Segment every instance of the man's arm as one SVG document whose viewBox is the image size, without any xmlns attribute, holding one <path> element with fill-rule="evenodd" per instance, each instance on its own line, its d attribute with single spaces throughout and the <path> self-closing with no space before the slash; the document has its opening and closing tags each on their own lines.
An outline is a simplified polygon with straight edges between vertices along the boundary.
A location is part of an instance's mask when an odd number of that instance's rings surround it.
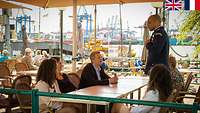
<svg viewBox="0 0 200 113">
<path fill-rule="evenodd" d="M 153 53 L 153 54 L 158 55 L 160 54 L 162 50 L 164 45 L 165 45 L 165 40 L 162 34 L 160 33 L 155 33 L 153 40 L 148 42 L 146 45 L 146 48 Z"/>
</svg>

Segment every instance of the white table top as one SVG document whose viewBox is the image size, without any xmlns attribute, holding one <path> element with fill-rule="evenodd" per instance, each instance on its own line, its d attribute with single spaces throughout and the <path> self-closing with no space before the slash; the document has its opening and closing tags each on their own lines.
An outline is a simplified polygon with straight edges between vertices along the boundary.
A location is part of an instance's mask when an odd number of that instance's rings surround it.
<svg viewBox="0 0 200 113">
<path fill-rule="evenodd" d="M 194 73 L 198 74 L 196 73 L 200 73 L 200 69 L 185 69 L 181 68 L 183 69 L 177 69 L 182 73 L 190 73 L 190 72 Z"/>
<path fill-rule="evenodd" d="M 103 85 L 93 86 L 85 88 L 68 93 L 69 94 L 79 95 L 94 96 L 105 97 L 116 98 L 120 98 L 132 92 L 137 90 L 146 85 L 147 85 L 148 81 L 148 77 L 138 77 L 130 76 L 132 77 L 127 77 L 119 78 L 119 82 L 116 84 L 107 85 Z M 55 101 L 65 102 L 80 103 L 94 104 L 99 105 L 108 105 L 109 103 L 110 102 L 100 101 L 84 100 L 80 99 L 62 98 L 53 98 L 50 100 Z"/>
</svg>

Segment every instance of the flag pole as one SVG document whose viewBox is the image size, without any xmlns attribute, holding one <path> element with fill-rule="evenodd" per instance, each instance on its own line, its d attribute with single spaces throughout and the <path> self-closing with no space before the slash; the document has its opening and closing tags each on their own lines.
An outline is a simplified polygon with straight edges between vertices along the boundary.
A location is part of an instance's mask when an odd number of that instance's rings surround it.
<svg viewBox="0 0 200 113">
<path fill-rule="evenodd" d="M 166 1 L 164 0 L 163 3 L 163 26 L 165 29 L 165 19 L 166 21 L 165 14 L 166 12 L 165 11 L 166 7 L 165 6 Z"/>
</svg>

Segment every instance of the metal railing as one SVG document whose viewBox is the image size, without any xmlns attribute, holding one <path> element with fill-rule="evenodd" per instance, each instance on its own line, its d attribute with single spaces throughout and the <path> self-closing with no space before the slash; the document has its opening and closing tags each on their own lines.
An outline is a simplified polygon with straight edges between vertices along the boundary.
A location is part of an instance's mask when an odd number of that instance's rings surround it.
<svg viewBox="0 0 200 113">
<path fill-rule="evenodd" d="M 65 98 L 80 99 L 89 100 L 100 101 L 104 101 L 114 103 L 122 103 L 133 104 L 146 105 L 150 106 L 167 107 L 181 109 L 187 109 L 192 110 L 192 113 L 197 113 L 198 110 L 200 110 L 200 105 L 196 103 L 190 104 L 175 103 L 169 102 L 158 102 L 150 101 L 138 100 L 134 100 L 119 98 L 113 98 L 103 97 L 91 96 L 79 95 L 55 93 L 41 92 L 40 93 L 37 89 L 29 90 L 19 90 L 7 88 L 0 88 L 0 93 L 7 94 L 18 94 L 31 95 L 32 97 L 32 113 L 39 113 L 39 96 L 56 97 Z"/>
</svg>

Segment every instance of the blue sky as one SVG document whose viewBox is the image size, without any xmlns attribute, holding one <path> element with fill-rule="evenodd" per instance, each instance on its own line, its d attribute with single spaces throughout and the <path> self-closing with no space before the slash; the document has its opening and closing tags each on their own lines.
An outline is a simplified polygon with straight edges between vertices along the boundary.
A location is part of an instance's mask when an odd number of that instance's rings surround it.
<svg viewBox="0 0 200 113">
<path fill-rule="evenodd" d="M 144 24 L 150 14 L 154 14 L 155 13 L 155 9 L 152 7 L 151 3 L 135 3 L 133 4 L 124 4 L 122 7 L 122 13 L 123 29 L 127 29 L 128 26 L 129 26 L 131 30 L 134 30 L 138 32 L 136 35 L 138 36 L 141 35 L 141 29 L 135 28 L 133 28 Z M 59 9 L 42 9 L 41 12 L 41 32 L 59 32 L 59 22 L 60 24 L 59 15 Z M 113 16 L 119 15 L 119 5 L 97 5 L 97 25 L 100 27 L 106 26 L 106 24 L 108 20 L 108 18 L 110 18 Z M 64 15 L 64 32 L 71 31 L 72 31 L 72 18 L 68 17 L 71 16 L 72 16 L 72 7 L 67 7 L 69 8 L 65 8 Z M 39 9 L 40 8 L 31 6 L 31 7 L 33 10 L 32 11 L 24 10 L 25 12 L 25 14 L 30 15 L 32 16 L 32 20 L 35 20 L 35 23 L 33 25 L 36 27 L 35 32 L 38 32 L 39 14 Z M 170 18 L 170 27 L 173 26 L 177 26 L 172 24 L 174 24 L 174 19 L 176 19 L 176 12 L 172 12 Z M 86 6 L 87 12 L 90 14 L 94 15 L 94 6 Z M 22 11 L 17 12 L 19 13 L 15 13 L 16 16 L 16 14 L 21 15 L 22 13 Z M 175 20 L 177 24 L 178 22 L 179 24 L 179 20 Z M 34 32 L 34 30 L 31 31 Z"/>
</svg>

